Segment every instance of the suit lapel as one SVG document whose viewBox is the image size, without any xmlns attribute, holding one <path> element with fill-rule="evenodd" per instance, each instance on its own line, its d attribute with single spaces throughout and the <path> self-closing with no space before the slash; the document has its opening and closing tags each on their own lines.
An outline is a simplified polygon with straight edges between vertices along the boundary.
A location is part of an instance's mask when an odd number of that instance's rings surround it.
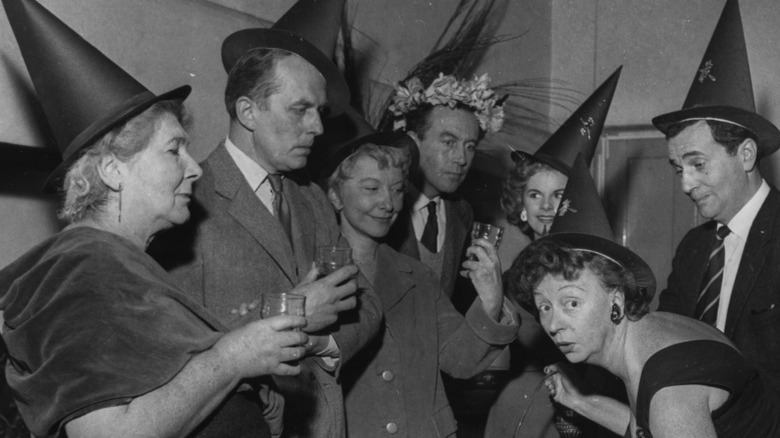
<svg viewBox="0 0 780 438">
<path fill-rule="evenodd" d="M 756 281 L 764 266 L 769 251 L 772 247 L 769 243 L 774 240 L 773 231 L 775 219 L 779 213 L 780 201 L 780 194 L 772 187 L 768 196 L 758 213 L 751 227 L 743 252 L 731 296 L 724 333 L 731 338 L 734 334 L 737 320 L 753 290 Z"/>
<path fill-rule="evenodd" d="M 290 243 L 280 223 L 259 200 L 222 144 L 209 157 L 208 161 L 214 172 L 215 190 L 218 194 L 230 200 L 229 214 L 266 250 L 293 284 L 297 284 L 297 278 L 295 270 L 295 260 Z"/>
<path fill-rule="evenodd" d="M 315 260 L 315 254 L 316 238 L 314 234 L 317 229 L 316 219 L 316 212 L 312 211 L 310 203 L 306 202 L 300 186 L 290 178 L 284 178 L 284 189 L 291 214 L 291 230 L 292 234 L 291 239 L 296 259 L 296 267 L 305 270 L 302 272 L 298 272 L 297 276 L 305 275 L 310 267 L 309 264 L 311 260 Z"/>
<path fill-rule="evenodd" d="M 390 311 L 394 306 L 400 302 L 403 297 L 413 289 L 414 285 L 412 278 L 413 268 L 407 261 L 397 255 L 387 246 L 381 245 L 379 249 L 377 264 L 377 277 L 375 280 L 375 289 L 379 297 L 385 312 Z"/>
</svg>

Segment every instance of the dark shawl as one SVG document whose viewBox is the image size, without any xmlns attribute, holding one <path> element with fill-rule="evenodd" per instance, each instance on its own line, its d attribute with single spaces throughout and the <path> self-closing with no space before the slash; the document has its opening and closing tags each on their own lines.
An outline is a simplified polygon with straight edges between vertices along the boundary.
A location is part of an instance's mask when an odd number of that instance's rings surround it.
<svg viewBox="0 0 780 438">
<path fill-rule="evenodd" d="M 64 231 L 44 241 L 0 272 L 0 308 L 4 313 L 5 324 L 2 335 L 9 353 L 6 375 L 24 420 L 35 435 L 54 435 L 69 420 L 100 408 L 129 403 L 133 398 L 150 392 L 169 382 L 193 356 L 211 347 L 225 329 L 206 311 L 179 292 L 166 273 L 152 258 L 125 239 L 110 233 L 84 227 Z"/>
</svg>

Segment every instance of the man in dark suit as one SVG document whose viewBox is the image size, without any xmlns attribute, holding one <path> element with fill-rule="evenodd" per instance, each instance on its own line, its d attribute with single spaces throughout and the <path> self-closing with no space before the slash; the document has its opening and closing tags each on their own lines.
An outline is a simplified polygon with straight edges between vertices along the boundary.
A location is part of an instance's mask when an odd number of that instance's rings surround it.
<svg viewBox="0 0 780 438">
<path fill-rule="evenodd" d="M 193 194 L 193 219 L 185 231 L 163 237 L 157 246 L 179 258 L 163 262 L 177 279 L 230 328 L 259 318 L 261 294 L 291 292 L 306 296 L 308 356 L 301 361 L 301 376 L 274 378 L 284 399 L 285 437 L 317 437 L 340 438 L 345 435 L 343 397 L 337 376 L 340 363 L 348 360 L 377 333 L 382 315 L 378 298 L 369 292 L 355 294 L 357 267 L 348 265 L 317 281 L 318 271 L 312 267 L 317 247 L 338 244 L 338 231 L 334 211 L 322 190 L 302 173 L 315 137 L 323 132 L 320 114 L 326 111 L 337 113 L 350 98 L 341 73 L 324 53 L 333 53 L 344 1 L 318 2 L 301 0 L 270 29 L 246 29 L 230 35 L 223 44 L 222 58 L 229 75 L 224 98 L 230 118 L 229 134 L 201 165 L 205 172 Z"/>
<path fill-rule="evenodd" d="M 710 323 L 725 333 L 748 359 L 753 361 L 776 392 L 780 393 L 780 253 L 780 192 L 763 180 L 759 168 L 760 159 L 774 152 L 780 145 L 780 132 L 773 124 L 756 113 L 738 5 L 736 0 L 730 0 L 724 10 L 682 110 L 658 116 L 652 122 L 667 136 L 670 162 L 681 179 L 682 188 L 698 206 L 700 214 L 710 221 L 689 231 L 679 244 L 666 290 L 661 293 L 659 310 L 682 314 Z"/>
<path fill-rule="evenodd" d="M 451 76 L 440 76 L 425 89 L 416 77 L 399 86 L 390 110 L 404 124 L 408 134 L 416 141 L 419 151 L 419 166 L 417 174 L 412 176 L 412 184 L 403 212 L 388 236 L 388 242 L 400 252 L 420 260 L 439 275 L 442 291 L 455 302 L 460 311 L 465 312 L 476 295 L 453 296 L 473 220 L 472 207 L 457 195 L 457 190 L 465 179 L 471 166 L 478 143 L 487 132 L 491 134 L 500 130 L 503 119 L 500 102 L 488 87 L 489 80 L 486 75 L 473 81 L 459 80 Z M 483 89 L 485 93 L 469 93 L 477 89 Z"/>
</svg>

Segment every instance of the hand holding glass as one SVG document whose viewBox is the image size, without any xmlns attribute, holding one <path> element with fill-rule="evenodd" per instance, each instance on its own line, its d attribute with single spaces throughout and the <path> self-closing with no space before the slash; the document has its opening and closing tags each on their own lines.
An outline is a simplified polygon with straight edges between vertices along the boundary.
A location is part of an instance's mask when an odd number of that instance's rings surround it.
<svg viewBox="0 0 780 438">
<path fill-rule="evenodd" d="M 473 222 L 471 233 L 472 240 L 480 239 L 485 239 L 492 243 L 497 250 L 499 246 L 503 235 L 504 229 L 499 226 L 477 222 Z M 478 259 L 473 255 L 468 258 L 474 261 Z"/>
<path fill-rule="evenodd" d="M 352 259 L 352 251 L 350 247 L 327 246 L 322 246 L 317 248 L 316 261 L 316 265 L 321 276 L 326 276 L 343 267 L 354 263 Z"/>
<path fill-rule="evenodd" d="M 261 313 L 261 318 L 264 319 L 279 315 L 284 315 L 305 316 L 305 301 L 306 297 L 302 295 L 287 293 L 281 293 L 277 294 L 263 294 Z"/>
</svg>

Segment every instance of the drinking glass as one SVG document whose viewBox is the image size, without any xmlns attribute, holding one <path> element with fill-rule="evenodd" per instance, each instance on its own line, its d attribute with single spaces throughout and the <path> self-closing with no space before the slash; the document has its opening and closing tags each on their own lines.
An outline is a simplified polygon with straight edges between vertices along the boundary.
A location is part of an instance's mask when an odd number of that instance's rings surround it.
<svg viewBox="0 0 780 438">
<path fill-rule="evenodd" d="M 279 315 L 288 315 L 305 316 L 305 296 L 291 293 L 281 293 L 277 294 L 263 294 L 261 313 L 261 318 L 264 319 Z"/>
<path fill-rule="evenodd" d="M 499 247 L 503 234 L 505 228 L 495 225 L 477 222 L 473 222 L 471 233 L 472 241 L 480 238 L 485 239 L 492 243 L 496 249 Z M 470 260 L 476 261 L 477 259 L 475 255 L 471 255 Z"/>
<path fill-rule="evenodd" d="M 326 276 L 341 268 L 342 267 L 353 264 L 351 248 L 347 247 L 329 246 L 322 246 L 317 248 L 316 259 L 316 265 L 321 276 Z"/>
</svg>

